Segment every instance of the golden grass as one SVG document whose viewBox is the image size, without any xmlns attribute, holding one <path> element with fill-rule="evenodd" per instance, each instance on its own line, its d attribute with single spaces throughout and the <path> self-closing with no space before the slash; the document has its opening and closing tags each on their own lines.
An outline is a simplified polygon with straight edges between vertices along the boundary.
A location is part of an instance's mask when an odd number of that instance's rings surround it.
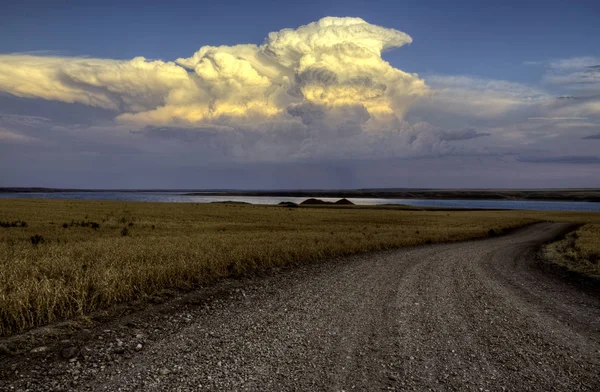
<svg viewBox="0 0 600 392">
<path fill-rule="evenodd" d="M 422 211 L 387 208 L 302 208 L 290 209 L 272 206 L 213 204 L 187 204 L 50 200 L 3 199 L 0 203 L 0 222 L 26 221 L 26 227 L 0 227 L 0 336 L 6 336 L 70 317 L 86 315 L 113 304 L 146 296 L 168 288 L 186 289 L 217 278 L 245 272 L 249 270 L 324 259 L 356 253 L 435 242 L 456 241 L 487 236 L 490 229 L 500 231 L 544 219 L 600 223 L 600 214 L 578 213 L 553 213 L 482 211 Z M 36 235 L 43 237 L 43 242 L 33 245 L 31 238 Z M 128 235 L 121 235 L 125 227 Z M 100 225 L 94 230 L 94 222 Z"/>
<path fill-rule="evenodd" d="M 546 258 L 555 263 L 563 266 L 572 271 L 575 271 L 591 277 L 600 278 L 600 224 L 585 224 L 575 232 L 568 234 L 565 239 L 552 243 L 545 247 L 545 252 Z"/>
</svg>

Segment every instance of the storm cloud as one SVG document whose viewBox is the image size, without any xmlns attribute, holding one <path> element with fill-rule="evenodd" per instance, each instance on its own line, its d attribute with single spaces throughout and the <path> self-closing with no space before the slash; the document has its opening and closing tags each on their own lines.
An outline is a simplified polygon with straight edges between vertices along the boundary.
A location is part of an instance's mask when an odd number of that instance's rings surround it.
<svg viewBox="0 0 600 392">
<path fill-rule="evenodd" d="M 392 187 L 396 173 L 417 186 L 426 185 L 413 178 L 421 178 L 426 170 L 445 171 L 444 178 L 452 178 L 451 168 L 443 164 L 446 160 L 462 172 L 473 172 L 481 160 L 504 169 L 506 185 L 519 168 L 548 166 L 554 174 L 558 164 L 576 164 L 584 182 L 598 175 L 595 140 L 600 136 L 594 134 L 600 125 L 600 61 L 594 57 L 551 60 L 537 63 L 542 81 L 536 85 L 469 75 L 418 74 L 404 71 L 385 60 L 385 53 L 412 44 L 413 38 L 400 30 L 374 25 L 359 18 L 326 17 L 310 24 L 268 33 L 261 44 L 247 43 L 225 46 L 204 46 L 187 57 L 168 60 L 154 60 L 141 57 L 125 60 L 14 53 L 0 55 L 0 149 L 5 160 L 3 176 L 14 181 L 59 169 L 71 173 L 83 168 L 117 178 L 150 178 L 162 168 L 171 174 L 183 167 L 188 172 L 232 173 L 232 183 L 216 182 L 217 186 L 233 186 L 253 168 L 264 173 L 264 187 L 275 186 L 268 183 L 269 173 L 277 172 L 277 183 L 293 184 L 293 179 L 282 181 L 288 172 L 302 173 L 308 178 L 316 171 L 324 173 L 319 185 L 342 173 L 348 184 L 364 186 L 357 178 L 385 178 L 385 184 Z M 492 171 L 479 174 L 479 181 L 492 181 Z M 160 186 L 160 181 L 148 180 L 137 185 Z M 461 159 L 469 162 L 468 168 L 457 163 Z M 129 170 L 136 174 L 128 177 L 120 172 Z"/>
<path fill-rule="evenodd" d="M 449 154 L 461 148 L 451 143 L 488 134 L 433 126 L 424 122 L 408 123 L 403 119 L 415 102 L 431 96 L 431 90 L 421 77 L 394 67 L 382 58 L 382 53 L 411 43 L 413 38 L 403 32 L 370 24 L 359 18 L 342 18 L 328 17 L 303 26 L 269 33 L 261 45 L 205 46 L 189 57 L 172 61 L 148 60 L 140 56 L 128 61 L 74 57 L 54 57 L 17 54 L 0 55 L 0 91 L 20 97 L 86 105 L 113 113 L 115 128 L 138 135 L 148 132 L 148 137 L 196 142 L 198 152 L 212 150 L 206 156 L 255 161 L 268 161 L 328 157 L 384 157 Z"/>
<path fill-rule="evenodd" d="M 59 57 L 12 54 L 0 56 L 0 91 L 20 97 L 35 98 L 82 104 L 112 110 L 120 123 L 147 125 L 199 124 L 214 121 L 241 122 L 288 118 L 290 106 L 306 103 L 319 106 L 324 113 L 344 106 L 361 106 L 373 117 L 383 116 L 402 117 L 413 101 L 427 93 L 427 86 L 418 76 L 393 67 L 381 58 L 382 52 L 411 43 L 413 39 L 403 32 L 370 24 L 359 18 L 338 18 L 328 17 L 307 25 L 270 33 L 262 45 L 244 44 L 233 46 L 204 46 L 190 57 L 172 61 L 150 60 L 140 56 L 128 61 L 77 57 Z"/>
</svg>

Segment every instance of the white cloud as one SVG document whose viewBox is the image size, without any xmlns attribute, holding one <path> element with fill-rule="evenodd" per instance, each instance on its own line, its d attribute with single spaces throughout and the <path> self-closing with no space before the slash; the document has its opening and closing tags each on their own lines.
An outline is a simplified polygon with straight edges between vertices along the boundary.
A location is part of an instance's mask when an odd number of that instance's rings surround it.
<svg viewBox="0 0 600 392">
<path fill-rule="evenodd" d="M 460 122 L 481 125 L 483 121 L 494 121 L 493 127 L 503 126 L 516 132 L 514 126 L 525 121 L 545 121 L 550 122 L 592 120 L 600 115 L 600 58 L 589 56 L 585 57 L 539 62 L 535 63 L 546 68 L 543 78 L 545 84 L 539 87 L 502 80 L 486 79 L 472 76 L 438 75 L 425 76 L 425 80 L 432 90 L 429 99 L 423 98 L 418 102 L 417 107 L 421 118 L 440 118 L 443 123 Z"/>
<path fill-rule="evenodd" d="M 583 120 L 587 120 L 587 117 L 530 117 L 529 120 L 544 121 L 560 121 Z"/>
<path fill-rule="evenodd" d="M 600 58 L 592 56 L 585 56 L 581 57 L 577 57 L 564 59 L 560 59 L 554 60 L 550 62 L 550 68 L 561 71 L 568 71 L 577 70 L 591 66 L 600 64 Z"/>
<path fill-rule="evenodd" d="M 178 59 L 174 62 L 152 61 L 139 56 L 129 61 L 16 54 L 0 56 L 0 91 L 19 96 L 82 104 L 114 110 L 120 122 L 141 125 L 203 124 L 226 118 L 232 123 L 260 122 L 267 118 L 291 118 L 289 109 L 300 104 L 320 105 L 326 111 L 345 106 L 362 106 L 371 117 L 384 116 L 402 117 L 415 99 L 427 93 L 427 87 L 417 75 L 406 73 L 393 67 L 381 58 L 381 52 L 413 42 L 411 37 L 397 30 L 372 25 L 359 18 L 328 18 L 294 29 L 286 29 L 270 33 L 262 45 L 249 44 L 217 47 L 204 46 L 191 57 Z"/>
<path fill-rule="evenodd" d="M 600 90 L 600 58 L 596 57 L 581 57 L 558 60 L 551 62 L 548 70 L 544 76 L 544 81 L 551 87 L 563 89 L 571 94 L 575 94 L 578 96 L 572 98 L 592 98 L 599 102 Z"/>
<path fill-rule="evenodd" d="M 0 128 L 0 143 L 17 143 L 19 144 L 40 143 L 41 141 L 35 138 L 30 137 L 25 135 L 2 128 Z"/>
<path fill-rule="evenodd" d="M 600 121 L 600 99 L 596 98 L 590 99 L 572 103 L 572 104 L 564 106 L 556 107 L 555 112 L 562 116 L 582 116 L 599 119 Z"/>
<path fill-rule="evenodd" d="M 0 123 L 5 124 L 21 125 L 30 126 L 40 125 L 48 123 L 50 120 L 47 118 L 39 116 L 11 115 L 13 114 L 0 114 Z"/>
<path fill-rule="evenodd" d="M 560 123 L 556 125 L 557 127 L 562 128 L 600 128 L 600 123 L 583 122 L 579 122 L 575 121 L 577 122 L 572 122 Z"/>
<path fill-rule="evenodd" d="M 167 63 L 160 61 L 148 61 L 141 56 L 127 61 L 80 58 L 52 57 L 14 54 L 12 55 L 0 55 L 0 91 L 27 98 L 39 98 L 70 103 L 79 103 L 119 111 L 151 109 L 164 102 L 170 94 L 186 88 L 192 88 L 192 83 L 184 69 L 173 63 Z"/>
<path fill-rule="evenodd" d="M 405 114 L 417 100 L 430 94 L 429 88 L 419 76 L 393 67 L 381 57 L 382 52 L 411 43 L 413 39 L 403 32 L 370 24 L 359 18 L 334 18 L 328 17 L 307 25 L 271 33 L 261 45 L 205 46 L 188 58 L 180 58 L 173 62 L 153 61 L 138 57 L 130 61 L 16 54 L 0 56 L 0 91 L 18 96 L 77 103 L 114 110 L 117 130 L 129 129 L 136 135 L 145 133 L 173 141 L 173 148 L 178 148 L 177 139 L 186 142 L 200 140 L 192 147 L 212 157 L 220 156 L 238 160 L 284 160 L 320 157 L 361 158 L 407 156 L 454 153 L 459 147 L 455 142 L 485 136 L 475 131 L 450 131 L 424 123 L 410 124 L 402 120 Z"/>
<path fill-rule="evenodd" d="M 552 97 L 540 89 L 518 83 L 501 80 L 487 79 L 469 76 L 430 75 L 425 78 L 427 84 L 431 86 L 432 93 L 429 99 L 423 99 L 420 104 L 427 110 L 431 112 L 441 112 L 481 119 L 492 118 L 514 111 L 537 107 Z"/>
</svg>

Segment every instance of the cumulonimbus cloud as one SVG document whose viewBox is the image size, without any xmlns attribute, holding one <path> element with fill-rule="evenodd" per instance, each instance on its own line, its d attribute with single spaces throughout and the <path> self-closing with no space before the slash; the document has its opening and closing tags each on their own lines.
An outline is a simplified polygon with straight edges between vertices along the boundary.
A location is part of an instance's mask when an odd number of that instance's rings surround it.
<svg viewBox="0 0 600 392">
<path fill-rule="evenodd" d="M 17 96 L 83 104 L 113 110 L 118 122 L 142 126 L 196 126 L 209 123 L 223 124 L 256 122 L 263 123 L 270 120 L 305 122 L 315 115 L 321 116 L 320 122 L 333 123 L 347 121 L 338 117 L 350 114 L 368 130 L 367 121 L 373 123 L 401 118 L 414 101 L 428 92 L 427 84 L 415 74 L 407 73 L 392 66 L 381 57 L 382 52 L 413 42 L 411 37 L 400 31 L 370 24 L 359 18 L 340 18 L 328 17 L 304 26 L 270 33 L 262 45 L 248 44 L 232 46 L 204 46 L 190 57 L 168 62 L 137 57 L 128 61 L 92 58 L 39 56 L 20 54 L 0 55 L 0 91 Z"/>
</svg>

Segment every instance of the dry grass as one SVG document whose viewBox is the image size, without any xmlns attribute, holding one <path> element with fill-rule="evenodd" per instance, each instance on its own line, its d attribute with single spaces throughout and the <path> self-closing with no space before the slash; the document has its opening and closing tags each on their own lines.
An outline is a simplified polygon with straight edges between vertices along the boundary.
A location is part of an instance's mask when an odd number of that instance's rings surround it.
<svg viewBox="0 0 600 392">
<path fill-rule="evenodd" d="M 187 289 L 220 277 L 243 273 L 249 270 L 317 260 L 356 253 L 435 242 L 463 240 L 487 236 L 490 230 L 500 231 L 542 219 L 588 222 L 591 218 L 600 223 L 599 214 L 549 214 L 513 211 L 509 212 L 487 211 L 474 212 L 420 211 L 385 208 L 287 208 L 247 205 L 143 203 L 125 202 L 5 199 L 0 201 L 0 221 L 28 223 L 23 225 L 0 228 L 0 336 L 6 336 L 70 317 L 86 315 L 113 304 L 146 296 L 167 288 Z"/>
<path fill-rule="evenodd" d="M 586 224 L 575 232 L 568 234 L 565 239 L 551 244 L 545 247 L 545 252 L 546 258 L 557 264 L 561 265 L 572 271 L 575 271 L 591 277 L 600 278 L 600 224 Z"/>
</svg>

